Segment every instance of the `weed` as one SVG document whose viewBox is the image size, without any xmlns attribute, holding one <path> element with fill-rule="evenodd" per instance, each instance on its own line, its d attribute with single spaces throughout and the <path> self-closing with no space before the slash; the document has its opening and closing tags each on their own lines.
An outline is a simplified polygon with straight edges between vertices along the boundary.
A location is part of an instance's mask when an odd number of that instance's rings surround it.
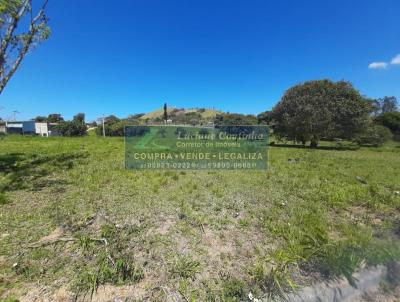
<svg viewBox="0 0 400 302">
<path fill-rule="evenodd" d="M 193 278 L 200 270 L 201 269 L 200 262 L 192 259 L 192 257 L 187 255 L 182 255 L 184 256 L 179 256 L 175 258 L 171 264 L 170 272 L 172 276 L 179 277 L 186 279 Z"/>
<path fill-rule="evenodd" d="M 3 299 L 5 300 L 0 300 L 0 301 L 5 302 L 19 302 L 19 300 L 15 298 L 9 297 L 7 298 Z"/>
<path fill-rule="evenodd" d="M 8 199 L 10 198 L 7 198 L 6 194 L 2 192 L 0 192 L 0 205 L 3 205 L 11 203 L 12 202 Z"/>
<path fill-rule="evenodd" d="M 198 300 L 199 290 L 194 288 L 193 287 L 190 283 L 188 279 L 184 279 L 179 281 L 178 291 L 185 299 L 185 301 L 196 301 Z"/>
<path fill-rule="evenodd" d="M 92 265 L 86 264 L 78 268 L 75 281 L 72 288 L 76 293 L 90 293 L 91 297 L 101 284 L 113 284 L 120 285 L 126 282 L 132 283 L 136 283 L 143 279 L 144 275 L 143 271 L 128 258 L 122 258 L 114 261 L 107 252 L 103 252 L 97 256 L 97 261 Z"/>
<path fill-rule="evenodd" d="M 241 301 L 246 298 L 246 287 L 244 282 L 232 277 L 224 281 L 221 286 L 221 300 L 225 302 L 228 302 Z"/>
</svg>

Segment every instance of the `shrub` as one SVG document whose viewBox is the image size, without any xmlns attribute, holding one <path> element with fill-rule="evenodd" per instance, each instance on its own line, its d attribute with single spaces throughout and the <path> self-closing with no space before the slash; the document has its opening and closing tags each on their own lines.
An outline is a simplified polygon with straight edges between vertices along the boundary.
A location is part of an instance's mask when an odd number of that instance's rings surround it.
<svg viewBox="0 0 400 302">
<path fill-rule="evenodd" d="M 382 114 L 375 119 L 376 123 L 377 123 L 384 126 L 388 128 L 392 131 L 393 134 L 400 134 L 400 112 L 388 112 Z"/>
<path fill-rule="evenodd" d="M 381 146 L 387 141 L 391 139 L 392 135 L 391 131 L 387 128 L 383 126 L 379 125 L 373 125 L 369 127 L 368 127 L 366 131 L 362 134 L 357 137 L 356 136 L 355 142 L 359 145 L 371 145 L 376 147 Z"/>
<path fill-rule="evenodd" d="M 125 126 L 132 125 L 132 123 L 127 121 L 121 121 L 114 123 L 109 126 L 107 130 L 107 125 L 106 128 L 106 134 L 110 136 L 124 136 Z"/>
<path fill-rule="evenodd" d="M 255 125 L 259 124 L 257 118 L 253 115 L 233 114 L 228 113 L 226 114 L 217 114 L 216 118 L 215 119 L 215 125 L 218 127 L 222 126 L 226 126 L 239 125 L 239 126 L 244 125 Z"/>
<path fill-rule="evenodd" d="M 125 127 L 127 126 L 131 126 L 136 124 L 138 123 L 131 120 L 113 120 L 111 121 L 107 121 L 105 124 L 105 132 L 106 136 L 124 136 Z M 100 125 L 96 128 L 96 134 L 99 135 L 103 135 L 103 127 L 104 126 Z M 133 135 L 133 133 L 130 134 Z"/>
<path fill-rule="evenodd" d="M 57 131 L 63 136 L 81 136 L 86 135 L 86 129 L 87 131 L 86 125 L 76 121 L 61 121 L 57 127 Z"/>
<path fill-rule="evenodd" d="M 0 205 L 2 205 L 10 203 L 10 202 L 7 198 L 5 194 L 6 193 L 0 192 Z"/>
</svg>

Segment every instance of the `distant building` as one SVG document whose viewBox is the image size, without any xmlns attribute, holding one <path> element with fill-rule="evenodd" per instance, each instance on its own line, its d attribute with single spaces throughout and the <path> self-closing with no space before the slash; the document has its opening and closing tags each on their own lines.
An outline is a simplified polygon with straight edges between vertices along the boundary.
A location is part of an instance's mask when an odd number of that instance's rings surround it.
<svg viewBox="0 0 400 302">
<path fill-rule="evenodd" d="M 36 122 L 35 125 L 35 131 L 37 135 L 42 136 L 48 136 L 48 124 L 45 122 Z"/>
<path fill-rule="evenodd" d="M 35 130 L 35 121 L 14 121 L 10 122 L 6 122 L 6 130 L 8 134 L 12 134 L 31 135 L 35 135 L 36 131 Z"/>
<path fill-rule="evenodd" d="M 13 121 L 9 122 L 5 122 L 3 131 L 0 123 L 0 132 L 11 134 L 32 135 L 36 135 L 48 137 L 49 136 L 57 136 L 58 134 L 57 127 L 57 123 L 38 122 L 32 121 Z"/>
<path fill-rule="evenodd" d="M 5 134 L 6 132 L 6 122 L 4 121 L 0 121 L 0 134 Z"/>
</svg>

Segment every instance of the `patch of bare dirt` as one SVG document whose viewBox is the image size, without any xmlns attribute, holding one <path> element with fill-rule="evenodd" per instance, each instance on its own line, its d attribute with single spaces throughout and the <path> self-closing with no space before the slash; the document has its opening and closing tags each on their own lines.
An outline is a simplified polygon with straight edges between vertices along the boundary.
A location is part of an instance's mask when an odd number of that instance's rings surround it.
<svg viewBox="0 0 400 302">
<path fill-rule="evenodd" d="M 52 292 L 49 288 L 29 286 L 26 294 L 19 298 L 19 302 L 95 302 L 117 302 L 140 301 L 145 301 L 146 288 L 148 287 L 148 282 L 142 282 L 136 285 L 126 286 L 116 286 L 108 285 L 100 286 L 91 299 L 90 294 L 82 295 L 77 297 L 65 287 L 62 287 Z"/>
<path fill-rule="evenodd" d="M 162 217 L 160 220 L 158 227 L 154 230 L 154 232 L 155 234 L 166 235 L 173 226 L 175 225 L 176 221 L 173 217 Z"/>
<path fill-rule="evenodd" d="M 97 291 L 93 296 L 92 301 L 101 302 L 117 302 L 122 301 L 120 302 L 131 301 L 139 301 L 143 300 L 146 291 L 145 287 L 146 283 L 140 283 L 134 286 L 123 286 L 119 287 L 117 286 L 107 285 L 99 287 Z"/>
<path fill-rule="evenodd" d="M 386 294 L 379 291 L 377 292 L 368 293 L 364 294 L 358 302 L 398 302 L 400 298 L 400 287 L 397 287 L 393 292 L 389 293 Z"/>
<path fill-rule="evenodd" d="M 62 228 L 58 227 L 57 227 L 48 235 L 43 237 L 37 242 L 42 243 L 48 242 L 55 241 L 61 237 L 62 237 L 63 233 L 63 232 Z"/>
<path fill-rule="evenodd" d="M 235 249 L 235 247 L 232 241 L 226 240 L 222 240 L 215 235 L 210 229 L 206 228 L 204 230 L 204 234 L 202 240 L 202 242 L 205 247 L 209 257 L 211 261 L 218 259 L 221 255 L 222 254 L 227 254 L 232 253 Z"/>
</svg>

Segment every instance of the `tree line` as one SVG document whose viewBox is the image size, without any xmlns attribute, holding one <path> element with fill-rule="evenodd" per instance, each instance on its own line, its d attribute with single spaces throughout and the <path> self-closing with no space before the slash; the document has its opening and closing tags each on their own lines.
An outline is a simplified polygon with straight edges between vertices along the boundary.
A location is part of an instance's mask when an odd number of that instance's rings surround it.
<svg viewBox="0 0 400 302">
<path fill-rule="evenodd" d="M 326 79 L 322 80 L 309 81 L 293 86 L 286 91 L 279 102 L 269 111 L 262 112 L 256 116 L 233 113 L 224 113 L 218 114 L 213 118 L 202 119 L 201 110 L 186 112 L 182 109 L 175 109 L 168 112 L 164 109 L 163 115 L 152 119 L 142 119 L 143 113 L 132 115 L 122 119 L 112 115 L 104 117 L 104 132 L 106 136 L 123 136 L 125 126 L 134 125 L 147 125 L 163 123 L 169 118 L 173 118 L 173 123 L 197 126 L 209 125 L 210 120 L 217 127 L 228 125 L 254 125 L 265 124 L 270 125 L 271 131 L 278 140 L 283 142 L 290 141 L 316 148 L 321 140 L 345 140 L 354 142 L 360 145 L 369 145 L 378 146 L 392 138 L 400 141 L 400 114 L 396 97 L 384 97 L 380 99 L 371 99 L 364 96 L 348 82 L 344 81 L 335 82 Z M 88 127 L 92 127 L 97 135 L 103 135 L 103 120 L 99 118 L 99 122 L 85 123 L 85 113 L 77 113 L 71 121 L 65 121 L 60 114 L 51 114 L 47 116 L 37 116 L 34 121 L 56 123 L 59 134 L 65 136 L 79 136 L 86 135 Z"/>
</svg>

